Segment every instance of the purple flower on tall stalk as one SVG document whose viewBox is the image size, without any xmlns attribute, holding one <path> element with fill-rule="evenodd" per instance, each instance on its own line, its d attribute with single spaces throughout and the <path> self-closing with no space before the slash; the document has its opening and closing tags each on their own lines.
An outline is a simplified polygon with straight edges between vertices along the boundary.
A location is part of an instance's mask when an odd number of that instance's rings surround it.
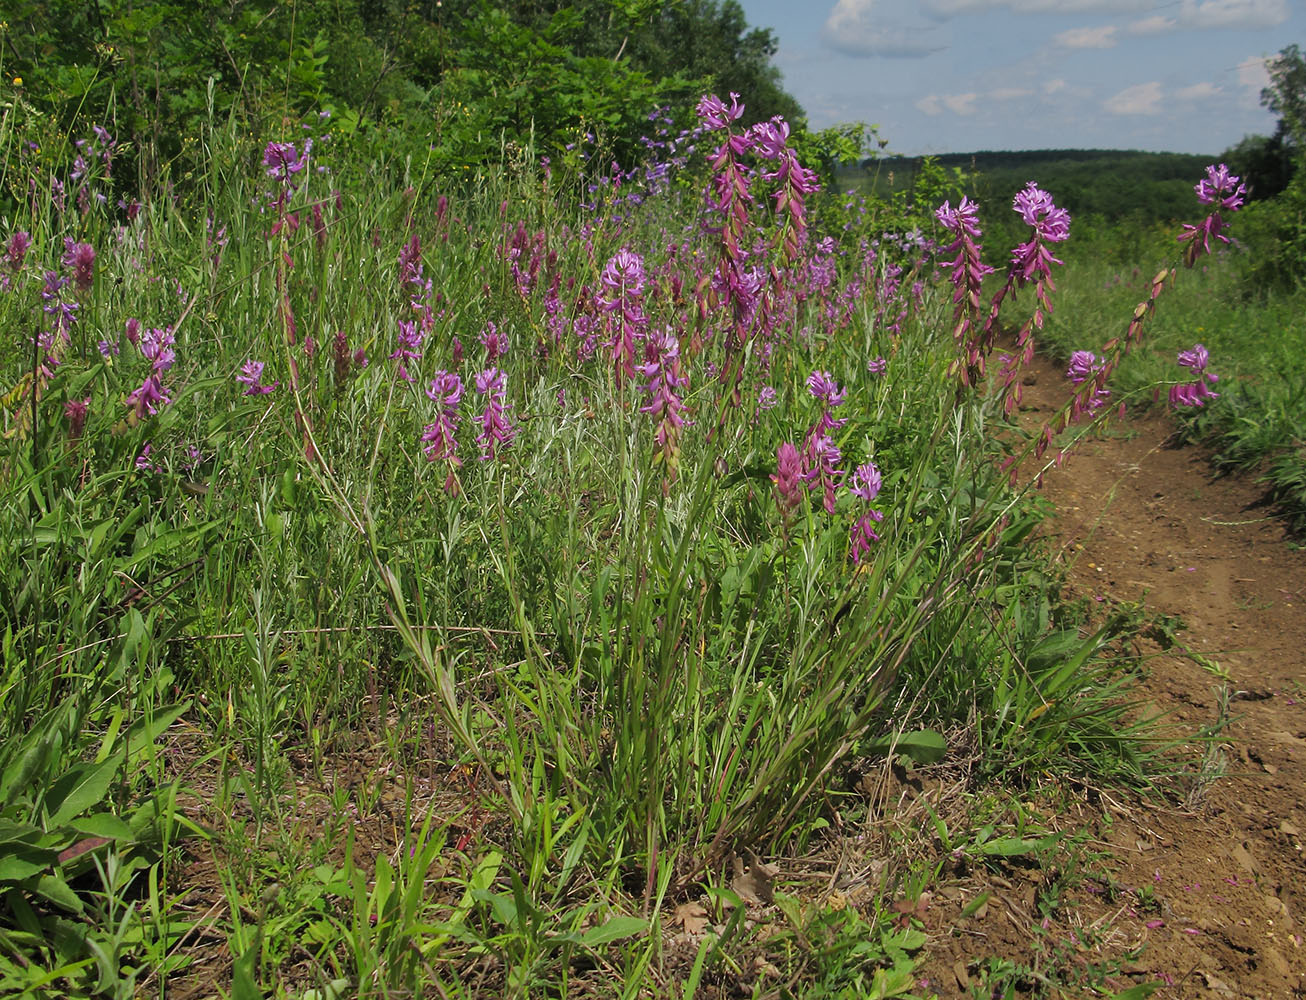
<svg viewBox="0 0 1306 1000">
<path fill-rule="evenodd" d="M 442 369 L 436 372 L 425 394 L 439 406 L 436 419 L 425 427 L 420 439 L 425 445 L 424 452 L 428 461 L 447 460 L 450 464 L 449 478 L 452 482 L 455 469 L 461 466 L 461 460 L 456 456 L 457 446 L 456 434 L 460 416 L 459 411 L 464 389 L 461 378 L 456 374 Z"/>
<path fill-rule="evenodd" d="M 887 361 L 884 357 L 880 356 L 867 362 L 867 372 L 876 376 L 883 375 L 887 370 Z"/>
<path fill-rule="evenodd" d="M 398 347 L 387 359 L 399 361 L 398 376 L 408 382 L 415 382 L 415 376 L 409 372 L 406 366 L 409 361 L 420 361 L 424 334 L 416 322 L 398 320 Z"/>
<path fill-rule="evenodd" d="M 171 402 L 171 398 L 157 373 L 151 373 L 138 388 L 128 395 L 126 402 L 129 407 L 133 408 L 137 417 L 142 419 L 148 415 L 152 416 L 157 413 L 158 408 Z"/>
<path fill-rule="evenodd" d="M 157 374 L 161 374 L 171 369 L 175 361 L 175 337 L 170 328 L 150 328 L 139 339 L 138 347 L 142 355 L 152 363 L 152 370 Z"/>
<path fill-rule="evenodd" d="M 277 190 L 272 198 L 272 205 L 279 210 L 284 208 L 291 198 L 298 186 L 294 177 L 306 168 L 312 147 L 312 138 L 305 141 L 302 156 L 294 143 L 270 141 L 265 147 L 263 157 L 266 175 L 277 183 Z"/>
<path fill-rule="evenodd" d="M 507 353 L 509 345 L 507 335 L 500 332 L 493 321 L 487 321 L 486 326 L 479 339 L 482 346 L 486 351 L 488 363 L 493 364 Z"/>
<path fill-rule="evenodd" d="M 477 374 L 475 378 L 476 391 L 487 398 L 485 408 L 478 420 L 482 429 L 476 440 L 482 449 L 480 460 L 484 461 L 496 458 L 500 449 L 509 447 L 514 439 L 517 431 L 516 427 L 509 423 L 506 416 L 506 377 L 504 372 L 494 366 Z"/>
<path fill-rule="evenodd" d="M 839 387 L 828 371 L 814 370 L 808 377 L 806 384 L 811 395 L 823 403 L 823 411 L 813 433 L 820 435 L 842 428 L 846 424 L 846 419 L 836 419 L 832 417 L 833 409 L 843 404 L 846 398 L 846 390 Z"/>
<path fill-rule="evenodd" d="M 882 512 L 875 509 L 867 509 L 857 518 L 850 532 L 850 556 L 855 564 L 860 564 L 863 555 L 870 551 L 873 542 L 879 541 L 880 537 L 873 526 L 883 520 Z M 873 502 L 882 489 L 882 476 L 875 463 L 866 463 L 857 467 L 847 485 L 849 492 L 868 503 Z"/>
<path fill-rule="evenodd" d="M 246 389 L 243 395 L 249 396 L 270 394 L 280 383 L 262 384 L 261 379 L 265 366 L 263 362 L 248 358 L 235 380 L 245 385 Z"/>
<path fill-rule="evenodd" d="M 827 435 L 813 432 L 809 437 L 803 458 L 805 471 L 801 477 L 811 491 L 821 490 L 823 494 L 823 505 L 828 514 L 833 514 L 835 509 L 836 486 L 845 471 L 836 467 L 842 456 L 841 451 Z"/>
<path fill-rule="evenodd" d="M 1184 259 L 1186 265 L 1191 268 L 1198 257 L 1210 252 L 1210 239 L 1213 237 L 1225 243 L 1231 242 L 1223 233 L 1229 227 L 1222 217 L 1221 211 L 1235 212 L 1242 206 L 1246 191 L 1238 176 L 1230 174 L 1226 165 L 1222 163 L 1206 167 L 1207 177 L 1194 187 L 1200 203 L 1214 206 L 1214 210 L 1198 225 L 1185 224 L 1178 240 L 1185 244 Z"/>
<path fill-rule="evenodd" d="M 650 400 L 639 411 L 652 415 L 657 422 L 655 437 L 655 457 L 664 463 L 670 478 L 674 478 L 677 469 L 680 433 L 686 422 L 684 417 L 685 405 L 679 393 L 688 382 L 681 365 L 679 340 L 670 329 L 649 336 L 645 343 L 645 362 L 637 367 L 637 372 L 649 381 L 643 388 Z"/>
<path fill-rule="evenodd" d="M 86 291 L 93 285 L 94 277 L 95 249 L 88 243 L 80 243 L 66 237 L 64 241 L 65 249 L 60 262 L 65 266 L 71 269 L 74 282 L 80 291 Z"/>
<path fill-rule="evenodd" d="M 636 374 L 635 364 L 638 342 L 643 338 L 648 322 L 642 306 L 642 299 L 647 283 L 643 258 L 638 254 L 624 247 L 608 260 L 600 276 L 601 289 L 598 298 L 599 309 L 605 314 L 611 337 L 604 345 L 611 349 L 618 383 Z"/>
<path fill-rule="evenodd" d="M 803 478 L 805 470 L 800 452 L 792 442 L 784 442 L 777 450 L 777 472 L 770 477 L 775 487 L 778 502 L 783 513 L 788 514 L 798 507 L 803 499 Z"/>
<path fill-rule="evenodd" d="M 731 102 L 728 108 L 716 94 L 702 96 L 696 106 L 696 113 L 708 129 L 717 130 L 724 128 L 742 116 L 744 108 L 739 102 L 739 94 L 732 91 L 729 95 Z"/>
<path fill-rule="evenodd" d="M 90 396 L 80 399 L 69 400 L 65 403 L 64 412 L 68 422 L 68 436 L 70 441 L 74 443 L 81 437 L 89 411 Z"/>
<path fill-rule="evenodd" d="M 968 385 L 982 373 L 982 332 L 977 327 L 982 281 L 994 269 L 983 263 L 979 242 L 978 207 L 964 196 L 955 210 L 948 201 L 935 212 L 936 220 L 956 238 L 946 248 L 945 252 L 956 255 L 943 265 L 951 270 L 950 279 L 954 286 L 954 338 L 964 357 L 964 364 L 960 366 L 963 384 Z"/>
<path fill-rule="evenodd" d="M 1211 386 L 1218 382 L 1219 377 L 1207 371 L 1209 356 L 1207 349 L 1201 344 L 1196 344 L 1193 348 L 1178 353 L 1178 364 L 1192 371 L 1195 377 L 1193 382 L 1171 386 L 1169 400 L 1172 406 L 1203 406 L 1206 400 L 1218 398 L 1219 394 L 1212 390 Z"/>
<path fill-rule="evenodd" d="M 873 463 L 866 463 L 856 468 L 847 487 L 850 493 L 868 502 L 873 501 L 878 495 L 882 487 L 882 476 L 877 466 Z"/>
<path fill-rule="evenodd" d="M 30 234 L 23 230 L 17 230 L 12 235 L 6 246 L 6 263 L 10 272 L 16 272 L 22 268 L 31 242 Z"/>
<path fill-rule="evenodd" d="M 1055 290 L 1051 285 L 1051 264 L 1063 262 L 1053 257 L 1047 245 L 1065 241 L 1069 235 L 1070 216 L 1067 211 L 1054 205 L 1051 195 L 1037 187 L 1032 181 L 1013 199 L 1013 207 L 1033 230 L 1030 239 L 1013 249 L 1012 262 L 1014 277 L 1019 284 L 1042 279 L 1049 283 L 1049 290 Z"/>
<path fill-rule="evenodd" d="M 1066 376 L 1076 387 L 1091 379 L 1099 380 L 1100 375 L 1104 378 L 1106 359 L 1097 357 L 1092 351 L 1074 351 L 1071 356 Z M 1111 395 L 1110 390 L 1099 384 L 1087 402 L 1088 411 L 1092 412 L 1104 405 Z"/>
</svg>

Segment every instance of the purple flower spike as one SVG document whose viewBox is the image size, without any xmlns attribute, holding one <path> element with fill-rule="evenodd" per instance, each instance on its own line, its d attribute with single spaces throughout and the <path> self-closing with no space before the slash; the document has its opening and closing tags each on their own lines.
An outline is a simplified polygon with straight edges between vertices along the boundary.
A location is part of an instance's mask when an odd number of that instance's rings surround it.
<svg viewBox="0 0 1306 1000">
<path fill-rule="evenodd" d="M 31 242 L 30 235 L 26 231 L 18 230 L 13 233 L 6 247 L 7 265 L 10 270 L 16 272 L 22 268 Z"/>
<path fill-rule="evenodd" d="M 78 243 L 69 238 L 65 238 L 65 251 L 61 259 L 62 264 L 72 270 L 73 279 L 79 290 L 85 291 L 93 285 L 94 277 L 95 249 L 88 243 Z"/>
<path fill-rule="evenodd" d="M 1207 177 L 1195 184 L 1195 191 L 1201 204 L 1216 205 L 1218 210 L 1235 211 L 1242 207 L 1246 193 L 1245 185 L 1241 183 L 1239 177 L 1230 173 L 1226 165 L 1222 163 L 1217 165 L 1209 165 L 1206 169 Z"/>
<path fill-rule="evenodd" d="M 443 370 L 436 372 L 425 394 L 441 407 L 435 421 L 425 427 L 420 440 L 426 444 L 424 450 L 428 461 L 448 460 L 453 468 L 460 466 L 461 462 L 456 455 L 457 446 L 456 433 L 459 421 L 459 410 L 464 390 L 463 384 L 458 374 Z"/>
<path fill-rule="evenodd" d="M 787 513 L 795 509 L 802 502 L 803 496 L 802 482 L 804 473 L 802 457 L 795 445 L 790 442 L 785 442 L 777 449 L 777 472 L 770 477 L 775 486 L 778 501 L 782 510 Z"/>
<path fill-rule="evenodd" d="M 126 401 L 129 406 L 133 408 L 138 418 L 143 418 L 147 415 L 155 415 L 160 407 L 171 402 L 171 399 L 157 374 L 150 374 L 139 387 L 129 394 Z"/>
<path fill-rule="evenodd" d="M 1197 343 L 1193 348 L 1178 353 L 1178 364 L 1192 371 L 1195 377 L 1194 382 L 1174 385 L 1170 390 L 1169 399 L 1172 406 L 1181 407 L 1203 406 L 1206 400 L 1218 398 L 1219 394 L 1211 388 L 1220 378 L 1216 375 L 1205 370 L 1209 360 L 1209 353 L 1203 345 Z"/>
<path fill-rule="evenodd" d="M 832 415 L 833 409 L 843 404 L 846 398 L 846 390 L 839 387 L 828 371 L 815 370 L 809 376 L 806 383 L 810 393 L 824 404 L 823 412 L 814 432 L 819 435 L 842 428 L 847 421 L 843 419 L 835 419 Z"/>
<path fill-rule="evenodd" d="M 850 544 L 850 555 L 854 564 L 860 565 L 863 556 L 872 550 L 872 543 L 880 541 L 880 536 L 873 526 L 883 520 L 883 514 L 877 510 L 868 510 L 855 522 L 851 531 Z"/>
<path fill-rule="evenodd" d="M 704 96 L 700 99 L 696 107 L 696 112 L 707 128 L 713 130 L 717 130 L 725 128 L 731 123 L 738 120 L 743 114 L 744 108 L 739 102 L 739 93 L 730 92 L 731 105 L 727 107 L 716 94 Z"/>
<path fill-rule="evenodd" d="M 261 384 L 261 378 L 265 366 L 263 362 L 250 359 L 244 363 L 240 373 L 236 375 L 236 380 L 247 387 L 243 395 L 249 396 L 256 395 L 265 395 L 270 393 L 280 384 L 276 382 L 267 385 Z"/>
<path fill-rule="evenodd" d="M 480 461 L 486 461 L 498 457 L 500 449 L 510 447 L 518 429 L 509 423 L 506 416 L 506 376 L 500 369 L 492 367 L 477 374 L 475 380 L 477 393 L 487 397 L 486 406 L 480 418 L 481 432 L 476 439 L 482 450 Z"/>
<path fill-rule="evenodd" d="M 874 500 L 881 490 L 882 484 L 882 476 L 875 463 L 867 463 L 857 467 L 852 476 L 852 481 L 848 486 L 849 492 L 869 502 Z"/>
</svg>

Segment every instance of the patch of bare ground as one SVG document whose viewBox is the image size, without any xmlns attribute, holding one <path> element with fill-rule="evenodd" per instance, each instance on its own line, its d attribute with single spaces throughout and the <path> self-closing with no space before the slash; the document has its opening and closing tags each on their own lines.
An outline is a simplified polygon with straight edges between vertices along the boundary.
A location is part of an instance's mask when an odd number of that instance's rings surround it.
<svg viewBox="0 0 1306 1000">
<path fill-rule="evenodd" d="M 985 972 L 1006 962 L 1036 969 L 1056 954 L 1063 967 L 1096 967 L 1098 986 L 1122 991 L 1136 984 L 1161 982 L 1156 997 L 1306 997 L 1306 606 L 1306 557 L 1262 500 L 1262 489 L 1247 478 L 1216 478 L 1202 448 L 1173 446 L 1173 423 L 1165 413 L 1155 411 L 1113 423 L 1075 449 L 1063 467 L 1046 473 L 1041 491 L 1056 507 L 1051 537 L 1074 595 L 1107 606 L 1127 601 L 1187 626 L 1168 650 L 1146 643 L 1147 673 L 1136 694 L 1139 714 L 1161 714 L 1193 737 L 1227 708 L 1230 721 L 1214 745 L 1193 743 L 1194 778 L 1175 787 L 1165 803 L 1091 790 L 1061 818 L 1090 832 L 1083 849 L 1099 853 L 1092 866 L 1099 876 L 1067 881 L 1056 872 L 1024 869 L 958 883 L 951 901 L 943 893 L 929 921 L 933 954 L 923 975 L 943 997 L 972 995 Z M 1040 426 L 1066 398 L 1067 384 L 1060 371 L 1040 358 L 1021 407 L 1030 427 Z M 1040 894 L 1067 887 L 1051 921 L 1040 920 Z M 962 918 L 963 903 L 989 890 L 990 905 Z M 1035 975 L 1012 979 L 1017 995 L 1040 990 Z"/>
</svg>

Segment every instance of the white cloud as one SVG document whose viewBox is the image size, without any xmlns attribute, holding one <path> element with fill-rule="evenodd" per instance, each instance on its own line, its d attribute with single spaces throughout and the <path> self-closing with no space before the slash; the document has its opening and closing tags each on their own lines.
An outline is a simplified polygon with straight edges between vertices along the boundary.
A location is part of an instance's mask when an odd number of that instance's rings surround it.
<svg viewBox="0 0 1306 1000">
<path fill-rule="evenodd" d="M 1062 47 L 1074 49 L 1106 49 L 1115 47 L 1117 27 L 1112 25 L 1097 27 L 1087 27 L 1071 29 L 1060 33 L 1053 38 L 1053 43 Z"/>
<path fill-rule="evenodd" d="M 905 22 L 885 13 L 877 0 L 838 0 L 823 25 L 821 36 L 825 45 L 845 54 L 857 57 L 920 58 L 946 47 L 933 25 Z"/>
<path fill-rule="evenodd" d="M 1127 29 L 1130 34 L 1137 35 L 1151 35 L 1167 33 L 1176 29 L 1177 23 L 1175 19 L 1158 15 L 1131 22 Z"/>
<path fill-rule="evenodd" d="M 1038 13 L 1099 14 L 1137 11 L 1137 0 L 922 0 L 921 6 L 929 13 L 940 18 L 947 18 L 961 14 L 985 13 L 1002 9 L 1019 14 Z"/>
<path fill-rule="evenodd" d="M 1287 21 L 1290 15 L 1287 0 L 1206 0 L 1202 2 L 1183 0 L 1181 16 L 1191 27 L 1205 29 L 1251 29 L 1275 27 Z"/>
<path fill-rule="evenodd" d="M 1047 81 L 1043 87 L 1044 91 L 1049 94 L 1053 94 L 1063 90 L 1068 86 L 1067 82 L 1062 78 L 1054 78 Z"/>
<path fill-rule="evenodd" d="M 1219 87 L 1209 82 L 1200 82 L 1193 85 L 1176 90 L 1173 96 L 1179 100 L 1198 101 L 1213 97 L 1222 92 Z"/>
<path fill-rule="evenodd" d="M 1132 22 L 1128 28 L 1129 34 L 1148 35 L 1162 34 L 1178 30 L 1251 30 L 1277 27 L 1289 19 L 1290 12 L 1287 0 L 1181 0 L 1177 5 L 1180 9 L 1171 16 L 1158 14 Z"/>
<path fill-rule="evenodd" d="M 1242 61 L 1236 68 L 1239 84 L 1244 87 L 1254 91 L 1258 99 L 1261 90 L 1269 85 L 1270 81 L 1266 57 L 1252 57 Z"/>
<path fill-rule="evenodd" d="M 1034 92 L 1027 88 L 1007 87 L 981 93 L 974 91 L 958 94 L 931 94 L 917 100 L 914 105 L 916 109 L 929 116 L 938 116 L 946 111 L 961 117 L 974 117 L 979 110 L 979 102 L 992 103 L 1020 100 L 1033 96 Z"/>
<path fill-rule="evenodd" d="M 1124 89 L 1106 100 L 1102 106 L 1109 112 L 1120 115 L 1153 115 L 1161 112 L 1162 88 L 1160 83 L 1153 81 Z"/>
</svg>

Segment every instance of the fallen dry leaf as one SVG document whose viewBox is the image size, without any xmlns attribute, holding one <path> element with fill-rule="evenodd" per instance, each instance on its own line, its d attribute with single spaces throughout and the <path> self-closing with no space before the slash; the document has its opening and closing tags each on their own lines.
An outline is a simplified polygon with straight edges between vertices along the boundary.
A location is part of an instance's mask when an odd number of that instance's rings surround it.
<svg viewBox="0 0 1306 1000">
<path fill-rule="evenodd" d="M 701 934 L 709 921 L 706 909 L 699 902 L 687 902 L 676 907 L 673 917 L 673 925 L 681 925 L 687 935 L 694 936 Z"/>
</svg>

